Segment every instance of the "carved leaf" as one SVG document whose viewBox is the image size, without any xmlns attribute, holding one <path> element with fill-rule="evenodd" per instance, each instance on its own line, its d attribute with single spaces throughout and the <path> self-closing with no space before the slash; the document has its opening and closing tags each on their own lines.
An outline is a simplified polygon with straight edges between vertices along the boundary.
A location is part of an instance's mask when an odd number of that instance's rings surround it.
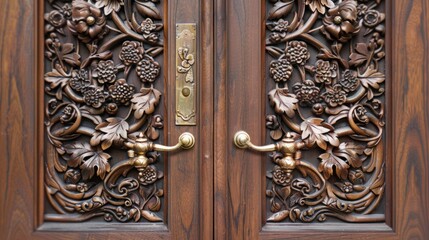
<svg viewBox="0 0 429 240">
<path fill-rule="evenodd" d="M 136 1 L 136 8 L 138 11 L 138 12 L 144 16 L 145 16 L 156 19 L 161 19 L 161 16 L 159 11 L 155 4 L 152 2 L 148 2 Z"/>
<path fill-rule="evenodd" d="M 333 174 L 334 170 L 333 169 L 335 165 L 335 171 L 337 176 L 342 179 L 346 179 L 348 175 L 348 171 L 349 165 L 346 163 L 340 158 L 336 156 L 331 152 L 329 151 L 318 156 L 322 160 L 318 167 L 318 170 L 323 173 L 323 175 L 325 179 L 329 179 Z"/>
<path fill-rule="evenodd" d="M 266 220 L 269 222 L 278 222 L 282 221 L 288 217 L 289 215 L 289 210 L 283 210 L 274 214 Z"/>
<path fill-rule="evenodd" d="M 324 120 L 320 118 L 311 118 L 304 120 L 301 124 L 300 128 L 302 132 L 302 138 L 305 142 L 308 147 L 312 147 L 316 142 L 318 146 L 323 149 L 326 150 L 328 146 L 327 143 L 331 144 L 333 146 L 339 146 L 339 140 L 335 132 L 333 127 L 329 124 L 323 122 Z"/>
<path fill-rule="evenodd" d="M 70 144 L 64 146 L 65 152 L 71 156 L 64 156 L 64 159 L 67 160 L 67 164 L 71 167 L 78 167 L 79 165 L 82 170 L 82 176 L 84 180 L 90 179 L 94 174 L 94 168 L 97 167 L 97 174 L 100 178 L 104 179 L 106 173 L 110 171 L 110 165 L 107 160 L 112 156 L 104 152 L 100 151 L 94 151 L 92 147 L 88 143 L 84 142 L 78 142 Z"/>
<path fill-rule="evenodd" d="M 375 89 L 379 89 L 380 87 L 379 83 L 380 84 L 383 83 L 385 79 L 385 75 L 384 74 L 379 72 L 372 67 L 374 66 L 369 66 L 365 71 L 363 74 L 358 73 L 358 77 L 365 88 L 367 88 L 370 86 Z"/>
<path fill-rule="evenodd" d="M 147 210 L 143 210 L 142 212 L 142 216 L 147 220 L 153 222 L 158 222 L 162 221 L 162 219 L 156 215 L 156 214 L 152 212 Z"/>
<path fill-rule="evenodd" d="M 278 1 L 280 2 L 275 3 L 274 7 L 270 10 L 268 14 L 268 18 L 269 20 L 278 19 L 288 14 L 289 14 L 293 7 L 293 4 L 295 0 L 288 0 L 284 2 L 282 1 Z"/>
<path fill-rule="evenodd" d="M 130 100 L 133 104 L 132 108 L 136 111 L 135 112 L 134 115 L 136 119 L 140 119 L 143 115 L 144 113 L 149 114 L 153 113 L 155 109 L 155 107 L 159 102 L 161 94 L 162 93 L 152 87 L 150 88 L 141 88 L 140 93 L 138 93 L 134 94 L 132 99 Z"/>
<path fill-rule="evenodd" d="M 152 197 L 147 204 L 147 205 L 149 209 L 150 210 L 155 212 L 159 211 L 161 206 L 161 202 L 159 198 L 157 197 Z"/>
<path fill-rule="evenodd" d="M 367 44 L 363 43 L 358 43 L 355 48 L 356 52 L 351 53 L 350 56 L 350 64 L 354 66 L 359 66 L 363 64 L 369 60 L 370 56 L 370 52 L 369 52 Z"/>
<path fill-rule="evenodd" d="M 268 95 L 269 96 L 270 104 L 274 106 L 274 110 L 279 114 L 286 114 L 289 118 L 293 118 L 295 114 L 294 110 L 298 109 L 297 108 L 297 104 L 298 100 L 294 94 L 290 94 L 288 90 L 289 89 L 283 88 L 281 89 L 274 89 L 270 91 Z"/>
<path fill-rule="evenodd" d="M 364 153 L 365 147 L 365 146 L 354 144 L 356 143 L 350 142 L 344 142 L 339 145 L 338 149 L 336 149 L 332 152 L 337 156 L 342 157 L 346 159 L 347 161 L 352 167 L 357 168 L 362 166 L 362 159 L 358 156 Z"/>
<path fill-rule="evenodd" d="M 71 77 L 71 75 L 66 73 L 62 68 L 61 66 L 57 64 L 54 69 L 50 72 L 46 73 L 44 76 L 45 82 L 49 84 L 49 88 L 52 89 L 56 89 L 54 88 L 60 87 L 57 92 L 56 95 L 57 99 L 62 99 L 62 88 L 66 86 Z"/>
<path fill-rule="evenodd" d="M 124 120 L 120 118 L 106 118 L 107 122 L 100 123 L 95 129 L 97 130 L 93 135 L 89 143 L 93 146 L 98 146 L 101 142 L 101 148 L 104 150 L 110 147 L 114 142 L 119 143 L 127 139 L 127 131 L 129 128 L 129 124 Z"/>
<path fill-rule="evenodd" d="M 80 168 L 82 169 L 82 175 L 83 179 L 90 179 L 94 175 L 94 171 L 96 167 L 97 169 L 97 176 L 99 176 L 103 180 L 107 172 L 110 172 L 110 163 L 109 165 L 108 160 L 111 156 L 109 154 L 99 151 L 98 152 L 94 152 L 94 154 L 83 163 Z"/>
<path fill-rule="evenodd" d="M 80 165 L 85 159 L 93 155 L 93 150 L 91 146 L 86 142 L 78 142 L 70 144 L 64 146 L 65 152 L 71 156 L 64 155 L 64 159 L 67 160 L 67 165 L 71 167 L 76 167 Z"/>
<path fill-rule="evenodd" d="M 81 63 L 79 59 L 82 57 L 78 54 L 79 53 L 73 52 L 74 47 L 73 44 L 69 43 L 66 43 L 62 45 L 62 47 L 61 52 L 59 57 L 69 64 L 75 66 L 80 66 Z"/>
</svg>

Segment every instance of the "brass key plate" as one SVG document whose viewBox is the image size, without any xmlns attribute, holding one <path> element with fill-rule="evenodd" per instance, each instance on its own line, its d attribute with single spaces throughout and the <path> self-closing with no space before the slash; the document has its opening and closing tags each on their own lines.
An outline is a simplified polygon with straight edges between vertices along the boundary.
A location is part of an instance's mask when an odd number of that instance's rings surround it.
<svg viewBox="0 0 429 240">
<path fill-rule="evenodd" d="M 196 93 L 197 91 L 196 78 L 196 24 L 195 23 L 176 24 L 176 102 L 176 125 L 196 125 Z"/>
</svg>

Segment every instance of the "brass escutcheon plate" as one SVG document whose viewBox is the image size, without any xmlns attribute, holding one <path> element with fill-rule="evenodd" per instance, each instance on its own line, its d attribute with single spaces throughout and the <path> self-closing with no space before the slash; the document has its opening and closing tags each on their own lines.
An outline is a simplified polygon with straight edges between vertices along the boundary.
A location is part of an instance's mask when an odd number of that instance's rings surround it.
<svg viewBox="0 0 429 240">
<path fill-rule="evenodd" d="M 197 92 L 196 83 L 196 42 L 196 23 L 189 23 L 183 24 L 176 24 L 176 114 L 175 118 L 176 125 L 196 125 L 196 90 Z"/>
</svg>

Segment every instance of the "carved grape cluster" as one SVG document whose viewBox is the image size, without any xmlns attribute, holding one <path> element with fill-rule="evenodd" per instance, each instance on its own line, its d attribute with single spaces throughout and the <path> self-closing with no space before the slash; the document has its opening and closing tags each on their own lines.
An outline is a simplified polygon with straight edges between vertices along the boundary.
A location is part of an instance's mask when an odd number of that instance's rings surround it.
<svg viewBox="0 0 429 240">
<path fill-rule="evenodd" d="M 138 171 L 129 159 L 113 159 L 112 156 L 124 156 L 126 145 L 135 142 L 139 131 L 152 142 L 159 138 L 159 130 L 163 128 L 162 118 L 159 114 L 152 117 L 160 100 L 161 92 L 154 88 L 155 81 L 161 73 L 161 65 L 155 60 L 163 51 L 163 43 L 159 33 L 162 29 L 162 24 L 159 1 L 88 0 L 75 0 L 73 1 L 50 1 L 46 4 L 45 25 L 45 41 L 46 71 L 45 75 L 46 111 L 46 129 L 48 138 L 57 152 L 58 157 L 46 159 L 46 174 L 45 183 L 49 200 L 58 212 L 57 220 L 74 221 L 76 212 L 82 214 L 83 219 L 103 214 L 106 221 L 162 221 L 162 218 L 155 213 L 160 211 L 163 190 L 158 188 L 163 175 L 155 166 L 160 156 L 154 152 L 145 153 L 151 164 L 142 171 Z"/>
<path fill-rule="evenodd" d="M 293 141 L 304 144 L 303 156 L 293 160 L 300 171 L 280 168 L 279 160 L 287 157 L 278 151 L 271 156 L 273 168 L 267 174 L 267 178 L 271 179 L 267 192 L 272 214 L 267 221 L 281 222 L 286 220 L 310 222 L 314 220 L 325 221 L 328 215 L 348 221 L 342 214 L 353 212 L 363 214 L 362 219 L 371 220 L 366 214 L 373 212 L 379 202 L 373 200 L 381 198 L 384 185 L 381 151 L 384 121 L 383 98 L 385 77 L 383 73 L 384 43 L 384 14 L 380 12 L 383 7 L 382 1 L 333 0 L 268 1 L 266 50 L 269 55 L 269 77 L 274 80 L 275 88 L 269 91 L 269 99 L 275 114 L 269 113 L 266 124 L 272 140 L 286 142 L 286 132 L 297 134 Z M 307 151 L 319 154 L 319 163 L 316 167 L 305 157 Z M 364 167 L 367 159 L 379 163 L 378 167 L 372 168 Z M 375 176 L 366 181 L 364 175 Z M 375 188 L 382 192 L 367 191 Z M 367 204 L 359 209 L 360 204 Z"/>
</svg>

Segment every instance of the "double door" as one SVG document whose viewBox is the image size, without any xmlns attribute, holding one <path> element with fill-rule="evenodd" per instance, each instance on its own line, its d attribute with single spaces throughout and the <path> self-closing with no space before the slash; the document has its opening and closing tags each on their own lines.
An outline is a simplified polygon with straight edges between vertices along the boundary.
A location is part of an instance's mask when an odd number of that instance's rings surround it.
<svg viewBox="0 0 429 240">
<path fill-rule="evenodd" d="M 414 49 L 422 48 L 426 52 L 424 41 L 429 33 L 422 17 L 423 0 L 407 5 L 406 1 L 318 0 L 245 0 L 241 1 L 153 0 L 87 0 L 10 1 L 2 11 L 8 20 L 1 20 L 2 33 L 2 102 L 1 125 L 6 130 L 0 141 L 6 158 L 2 163 L 1 232 L 6 239 L 46 238 L 51 239 L 304 239 L 311 238 L 424 239 L 427 234 L 427 161 L 427 132 L 425 113 L 418 107 L 426 105 L 425 56 Z M 408 23 L 421 25 L 423 31 L 411 27 Z"/>
</svg>

